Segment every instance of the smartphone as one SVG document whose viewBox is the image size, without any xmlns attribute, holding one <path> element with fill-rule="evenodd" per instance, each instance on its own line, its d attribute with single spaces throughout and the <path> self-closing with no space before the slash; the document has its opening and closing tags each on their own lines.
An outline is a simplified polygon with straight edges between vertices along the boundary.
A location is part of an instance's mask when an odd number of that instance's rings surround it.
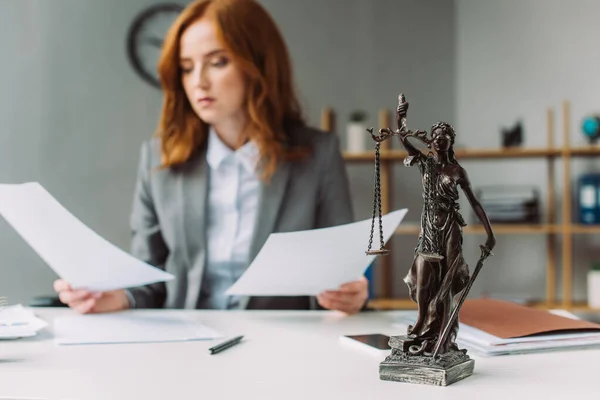
<svg viewBox="0 0 600 400">
<path fill-rule="evenodd" d="M 364 334 L 360 335 L 343 335 L 340 339 L 343 343 L 358 349 L 367 351 L 378 356 L 387 355 L 391 349 L 389 345 L 390 336 L 382 334 Z"/>
</svg>

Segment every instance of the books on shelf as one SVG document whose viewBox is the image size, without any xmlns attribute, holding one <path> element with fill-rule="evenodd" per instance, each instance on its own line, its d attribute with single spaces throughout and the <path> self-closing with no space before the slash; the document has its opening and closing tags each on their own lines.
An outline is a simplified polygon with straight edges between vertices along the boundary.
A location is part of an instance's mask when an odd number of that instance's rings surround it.
<svg viewBox="0 0 600 400">
<path fill-rule="evenodd" d="M 540 219 L 539 195 L 538 191 L 535 187 L 523 185 L 499 185 L 497 186 L 486 186 L 482 187 L 477 190 L 477 196 L 481 204 L 486 212 L 491 223 L 539 223 Z"/>
<path fill-rule="evenodd" d="M 582 224 L 600 224 L 600 174 L 596 173 L 588 173 L 580 176 L 577 183 L 577 193 L 579 217 L 579 222 Z"/>
<path fill-rule="evenodd" d="M 459 330 L 457 338 L 457 344 L 481 356 L 493 356 L 592 347 L 600 347 L 600 325 L 586 321 L 582 321 L 572 314 L 562 310 L 556 310 L 548 311 L 529 307 L 509 301 L 490 299 L 469 299 L 464 302 L 459 315 Z M 416 316 L 415 312 L 402 318 L 396 326 L 406 326 L 413 323 Z"/>
</svg>

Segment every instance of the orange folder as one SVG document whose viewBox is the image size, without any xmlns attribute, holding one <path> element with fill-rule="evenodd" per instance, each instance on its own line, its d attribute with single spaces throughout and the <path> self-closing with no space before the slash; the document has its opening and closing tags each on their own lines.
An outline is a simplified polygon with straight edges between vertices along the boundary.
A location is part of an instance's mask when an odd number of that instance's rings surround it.
<svg viewBox="0 0 600 400">
<path fill-rule="evenodd" d="M 532 308 L 512 302 L 485 298 L 487 299 L 466 299 L 459 313 L 459 322 L 473 327 L 498 337 L 506 339 L 530 336 L 539 334 L 596 331 L 600 332 L 600 325 L 588 321 L 576 320 L 552 314 L 545 310 Z"/>
</svg>

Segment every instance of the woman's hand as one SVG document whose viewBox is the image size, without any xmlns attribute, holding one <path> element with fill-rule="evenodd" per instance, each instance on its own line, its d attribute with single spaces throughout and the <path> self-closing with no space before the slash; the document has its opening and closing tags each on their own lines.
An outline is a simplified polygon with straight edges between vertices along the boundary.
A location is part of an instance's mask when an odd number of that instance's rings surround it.
<svg viewBox="0 0 600 400">
<path fill-rule="evenodd" d="M 128 298 L 124 290 L 119 290 L 104 292 L 93 293 L 85 290 L 73 290 L 67 282 L 61 279 L 54 281 L 54 290 L 58 293 L 60 301 L 81 314 L 90 313 L 100 313 L 117 311 L 127 309 L 130 307 Z"/>
<path fill-rule="evenodd" d="M 351 315 L 359 312 L 364 305 L 368 297 L 368 281 L 364 276 L 358 280 L 341 285 L 338 291 L 326 291 L 318 295 L 317 299 L 320 305 L 325 308 L 331 310 L 336 310 L 344 312 Z"/>
</svg>

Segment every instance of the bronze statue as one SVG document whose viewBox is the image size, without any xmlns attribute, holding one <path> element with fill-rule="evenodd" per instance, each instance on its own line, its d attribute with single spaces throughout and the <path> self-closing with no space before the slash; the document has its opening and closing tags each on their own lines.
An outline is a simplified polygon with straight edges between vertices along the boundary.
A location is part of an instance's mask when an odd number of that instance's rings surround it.
<svg viewBox="0 0 600 400">
<path fill-rule="evenodd" d="M 419 382 L 409 376 L 396 376 L 389 367 L 393 364 L 412 363 L 422 364 L 425 358 L 429 358 L 429 364 L 447 369 L 463 363 L 462 379 L 472 373 L 473 362 L 466 354 L 466 350 L 459 350 L 455 342 L 458 329 L 458 312 L 476 276 L 495 244 L 495 238 L 486 214 L 473 192 L 466 172 L 455 159 L 453 147 L 456 134 L 452 126 L 444 121 L 432 125 L 430 136 L 423 130 L 409 131 L 406 127 L 407 102 L 401 93 L 396 111 L 397 129 L 393 131 L 388 128 L 380 129 L 378 136 L 368 129 L 376 143 L 376 162 L 379 158 L 379 143 L 393 136 L 397 136 L 408 154 L 404 161 L 405 166 L 419 166 L 422 178 L 424 203 L 421 218 L 420 232 L 413 262 L 404 280 L 408 285 L 410 298 L 418 304 L 418 316 L 416 322 L 408 327 L 407 335 L 395 337 L 390 341 L 393 349 L 392 353 L 382 365 L 382 379 Z M 462 228 L 466 225 L 459 211 L 459 186 L 465 195 L 487 234 L 485 245 L 481 246 L 482 255 L 470 278 L 469 269 L 462 252 Z M 410 142 L 409 138 L 419 139 L 431 150 L 424 154 Z M 437 384 L 449 384 L 451 379 L 447 377 Z"/>
</svg>

